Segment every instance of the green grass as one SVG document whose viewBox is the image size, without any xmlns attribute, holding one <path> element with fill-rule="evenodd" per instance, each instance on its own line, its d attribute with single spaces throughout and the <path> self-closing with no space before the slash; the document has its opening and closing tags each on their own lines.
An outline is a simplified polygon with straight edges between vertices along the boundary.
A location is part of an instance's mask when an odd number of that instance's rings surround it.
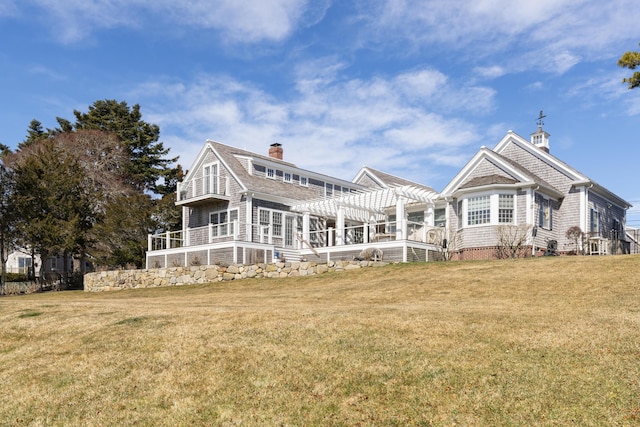
<svg viewBox="0 0 640 427">
<path fill-rule="evenodd" d="M 555 257 L 518 260 L 397 265 L 309 277 L 250 280 L 205 285 L 98 293 L 58 292 L 0 299 L 0 383 L 3 390 L 0 425 L 265 426 L 448 426 L 452 425 L 521 426 L 591 426 L 640 424 L 640 256 L 606 257 Z"/>
</svg>

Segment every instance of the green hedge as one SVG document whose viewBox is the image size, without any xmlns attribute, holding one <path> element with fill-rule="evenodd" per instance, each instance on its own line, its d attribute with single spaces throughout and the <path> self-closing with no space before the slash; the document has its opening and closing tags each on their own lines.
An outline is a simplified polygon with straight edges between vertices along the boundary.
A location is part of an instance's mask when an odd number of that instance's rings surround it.
<svg viewBox="0 0 640 427">
<path fill-rule="evenodd" d="M 5 281 L 8 282 L 24 282 L 28 281 L 26 274 L 22 273 L 5 273 Z"/>
</svg>

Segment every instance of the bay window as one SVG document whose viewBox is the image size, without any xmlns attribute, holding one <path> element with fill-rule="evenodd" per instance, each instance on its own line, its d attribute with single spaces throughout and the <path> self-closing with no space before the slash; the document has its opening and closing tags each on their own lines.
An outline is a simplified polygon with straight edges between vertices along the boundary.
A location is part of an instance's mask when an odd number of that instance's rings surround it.
<svg viewBox="0 0 640 427">
<path fill-rule="evenodd" d="M 477 225 L 490 223 L 491 219 L 490 196 L 486 195 L 487 196 L 483 196 L 473 197 L 469 198 L 467 204 L 467 225 Z"/>
<path fill-rule="evenodd" d="M 515 194 L 511 193 L 497 193 L 472 196 L 458 201 L 457 208 L 458 226 L 461 227 L 464 225 L 469 226 L 511 224 L 516 223 L 516 218 L 515 214 L 516 208 L 516 201 Z M 445 212 L 439 213 L 443 218 Z"/>
</svg>

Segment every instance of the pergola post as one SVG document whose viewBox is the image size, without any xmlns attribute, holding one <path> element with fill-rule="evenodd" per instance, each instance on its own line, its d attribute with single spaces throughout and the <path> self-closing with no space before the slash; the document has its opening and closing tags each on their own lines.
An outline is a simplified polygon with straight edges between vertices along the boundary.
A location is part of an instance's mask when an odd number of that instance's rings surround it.
<svg viewBox="0 0 640 427">
<path fill-rule="evenodd" d="M 401 196 L 397 198 L 396 207 L 396 240 L 402 240 L 406 239 L 407 233 L 407 225 L 405 217 L 405 198 Z"/>
<path fill-rule="evenodd" d="M 306 210 L 303 214 L 303 222 L 302 224 L 303 228 L 303 232 L 302 236 L 304 241 L 309 242 L 310 242 L 310 213 Z"/>
<path fill-rule="evenodd" d="M 337 210 L 336 227 L 336 246 L 340 246 L 345 244 L 344 233 L 345 225 L 345 221 L 344 206 L 339 205 Z"/>
</svg>

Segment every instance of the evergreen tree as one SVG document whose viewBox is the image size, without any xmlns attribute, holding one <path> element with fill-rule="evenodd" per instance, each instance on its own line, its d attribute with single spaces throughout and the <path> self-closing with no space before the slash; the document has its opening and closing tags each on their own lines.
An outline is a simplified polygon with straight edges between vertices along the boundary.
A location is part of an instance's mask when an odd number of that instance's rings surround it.
<svg viewBox="0 0 640 427">
<path fill-rule="evenodd" d="M 42 126 L 42 123 L 35 119 L 30 122 L 27 132 L 27 136 L 24 141 L 18 144 L 18 149 L 21 150 L 33 144 L 48 138 L 49 136 L 49 132 L 44 130 Z"/>
<path fill-rule="evenodd" d="M 160 133 L 158 125 L 148 123 L 142 120 L 142 114 L 137 103 L 130 109 L 126 102 L 118 102 L 114 100 L 100 100 L 91 105 L 87 113 L 82 113 L 76 110 L 74 112 L 76 119 L 74 126 L 75 130 L 86 129 L 97 129 L 115 133 L 121 140 L 127 149 L 131 160 L 127 170 L 132 184 L 141 190 L 147 190 L 157 193 L 162 189 L 157 186 L 157 180 L 171 174 L 170 164 L 175 162 L 178 158 L 166 158 L 170 150 L 164 147 L 162 142 L 158 142 Z"/>
<path fill-rule="evenodd" d="M 618 62 L 619 66 L 633 70 L 640 66 L 640 52 L 634 52 L 631 51 L 624 53 Z M 623 83 L 628 83 L 629 89 L 640 87 L 640 71 L 635 71 L 632 76 L 623 79 Z"/>
</svg>

